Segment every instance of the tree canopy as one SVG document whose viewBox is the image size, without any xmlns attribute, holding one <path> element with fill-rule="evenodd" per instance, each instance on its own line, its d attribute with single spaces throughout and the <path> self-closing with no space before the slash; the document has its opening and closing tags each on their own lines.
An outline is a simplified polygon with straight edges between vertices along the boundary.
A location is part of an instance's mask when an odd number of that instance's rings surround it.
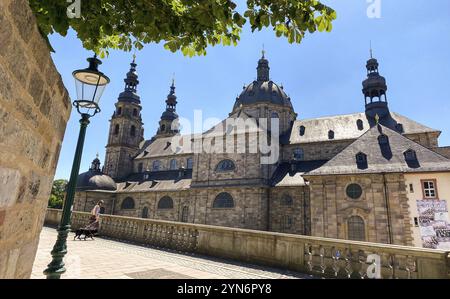
<svg viewBox="0 0 450 299">
<path fill-rule="evenodd" d="M 146 44 L 164 42 L 164 47 L 173 52 L 180 50 L 185 56 L 204 55 L 208 45 L 237 45 L 243 27 L 248 21 L 252 32 L 268 27 L 273 29 L 277 37 L 286 37 L 289 43 L 300 43 L 307 32 L 312 33 L 318 31 L 332 31 L 332 22 L 336 17 L 336 11 L 317 0 L 247 0 L 245 7 L 239 7 L 233 0 L 77 0 L 81 3 L 80 18 L 68 18 L 66 12 L 70 3 L 65 0 L 29 0 L 30 5 L 36 16 L 39 27 L 44 36 L 57 32 L 65 37 L 69 28 L 73 28 L 86 49 L 95 51 L 103 57 L 108 53 L 108 49 L 118 49 L 129 51 L 134 47 L 140 49 Z"/>
<path fill-rule="evenodd" d="M 55 180 L 53 183 L 51 192 L 50 197 L 48 203 L 48 207 L 61 209 L 62 207 L 65 194 L 66 184 L 67 186 L 68 181 L 63 179 L 58 179 L 60 180 Z"/>
</svg>

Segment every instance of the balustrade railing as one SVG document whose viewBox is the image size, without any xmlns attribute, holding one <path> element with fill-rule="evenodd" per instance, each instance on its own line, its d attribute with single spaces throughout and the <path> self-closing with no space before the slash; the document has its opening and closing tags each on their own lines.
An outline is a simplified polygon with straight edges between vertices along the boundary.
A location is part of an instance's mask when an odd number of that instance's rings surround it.
<svg viewBox="0 0 450 299">
<path fill-rule="evenodd" d="M 137 218 L 108 215 L 102 215 L 100 221 L 99 234 L 116 239 L 148 244 L 156 247 L 173 249 L 184 252 L 194 252 L 214 256 L 290 269 L 326 278 L 360 279 L 373 278 L 403 278 L 407 279 L 426 278 L 450 278 L 450 252 L 446 251 L 394 245 L 353 241 L 276 233 L 205 225 Z M 71 222 L 74 229 L 84 226 L 88 223 L 89 213 L 79 212 L 73 212 Z M 61 210 L 47 209 L 46 223 L 56 225 L 61 216 Z"/>
</svg>

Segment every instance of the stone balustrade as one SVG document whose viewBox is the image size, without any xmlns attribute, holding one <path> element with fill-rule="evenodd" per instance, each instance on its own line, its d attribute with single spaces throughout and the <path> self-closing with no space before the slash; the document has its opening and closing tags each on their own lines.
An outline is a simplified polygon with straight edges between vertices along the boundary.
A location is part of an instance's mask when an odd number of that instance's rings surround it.
<svg viewBox="0 0 450 299">
<path fill-rule="evenodd" d="M 368 267 L 377 269 L 368 256 L 375 254 L 379 257 L 380 271 L 380 278 L 450 278 L 450 251 L 434 250 L 413 247 L 333 239 L 250 230 L 195 224 L 136 218 L 107 215 L 101 215 L 99 233 L 103 236 L 187 252 L 192 252 L 217 257 L 293 270 L 322 277 L 335 278 L 367 278 Z M 86 225 L 90 214 L 82 212 L 74 212 L 72 216 L 72 226 L 76 228 Z M 46 223 L 50 225 L 57 225 L 61 216 L 61 210 L 47 209 Z"/>
</svg>

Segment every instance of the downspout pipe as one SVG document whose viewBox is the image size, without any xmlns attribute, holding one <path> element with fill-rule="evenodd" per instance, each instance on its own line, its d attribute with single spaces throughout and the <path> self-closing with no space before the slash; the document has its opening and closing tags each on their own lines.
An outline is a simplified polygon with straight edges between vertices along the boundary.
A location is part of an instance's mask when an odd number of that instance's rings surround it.
<svg viewBox="0 0 450 299">
<path fill-rule="evenodd" d="M 393 244 L 392 228 L 391 223 L 391 217 L 389 201 L 389 197 L 386 179 L 385 173 L 382 173 L 383 179 L 384 192 L 384 196 L 386 208 L 387 218 L 388 238 L 389 244 Z"/>
</svg>

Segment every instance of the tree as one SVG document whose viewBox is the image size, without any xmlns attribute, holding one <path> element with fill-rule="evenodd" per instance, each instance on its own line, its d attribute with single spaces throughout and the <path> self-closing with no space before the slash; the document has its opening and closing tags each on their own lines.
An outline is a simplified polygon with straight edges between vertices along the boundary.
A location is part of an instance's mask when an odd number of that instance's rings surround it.
<svg viewBox="0 0 450 299">
<path fill-rule="evenodd" d="M 63 179 L 58 179 L 60 180 L 55 180 L 53 183 L 51 192 L 48 204 L 48 207 L 53 208 L 61 209 L 62 207 L 65 194 L 66 184 L 67 186 L 68 181 Z"/>
<path fill-rule="evenodd" d="M 252 32 L 269 26 L 274 30 L 277 37 L 285 36 L 289 43 L 300 43 L 307 32 L 312 33 L 318 31 L 332 31 L 332 22 L 336 17 L 336 11 L 316 0 L 247 0 L 240 14 L 236 3 L 230 0 L 71 0 L 81 2 L 80 18 L 68 18 L 66 12 L 70 3 L 65 0 L 29 0 L 30 5 L 36 16 L 40 30 L 44 36 L 56 32 L 65 36 L 70 27 L 74 29 L 86 49 L 95 51 L 103 57 L 108 54 L 108 49 L 121 49 L 129 52 L 133 47 L 141 49 L 144 44 L 164 42 L 164 47 L 174 52 L 180 49 L 185 56 L 205 55 L 207 46 L 220 44 L 227 45 L 237 45 L 243 27 L 248 21 Z"/>
</svg>

